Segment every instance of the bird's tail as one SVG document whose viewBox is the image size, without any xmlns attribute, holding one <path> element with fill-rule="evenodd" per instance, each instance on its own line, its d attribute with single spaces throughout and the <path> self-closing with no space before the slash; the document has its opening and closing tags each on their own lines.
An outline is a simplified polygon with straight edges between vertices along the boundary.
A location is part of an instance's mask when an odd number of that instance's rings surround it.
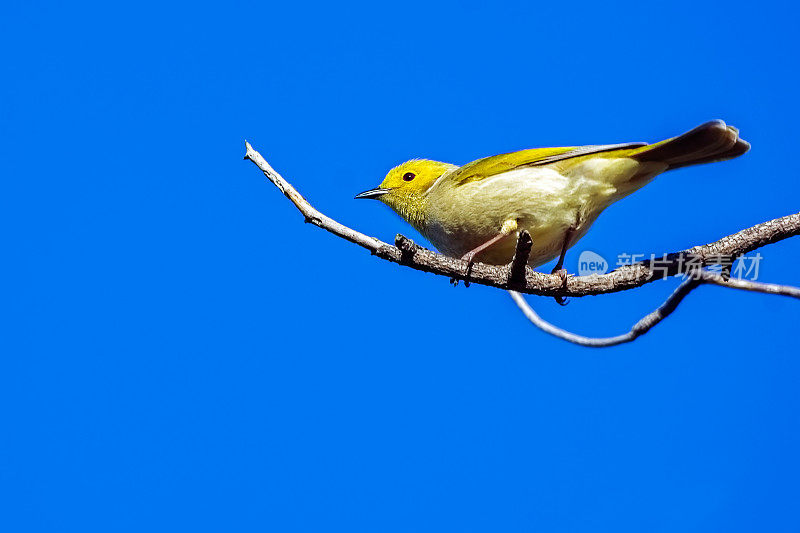
<svg viewBox="0 0 800 533">
<path fill-rule="evenodd" d="M 732 159 L 746 153 L 750 148 L 750 144 L 739 138 L 739 133 L 737 129 L 731 126 L 727 126 L 722 120 L 715 120 L 703 124 L 679 136 L 639 148 L 630 157 L 643 162 L 648 161 L 665 163 L 669 165 L 667 170 L 688 166 Z"/>
</svg>

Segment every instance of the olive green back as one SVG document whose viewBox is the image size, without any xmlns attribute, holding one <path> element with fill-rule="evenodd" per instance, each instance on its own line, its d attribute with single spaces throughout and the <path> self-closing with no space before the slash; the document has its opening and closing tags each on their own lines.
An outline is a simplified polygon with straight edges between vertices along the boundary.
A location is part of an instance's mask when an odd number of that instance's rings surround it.
<svg viewBox="0 0 800 533">
<path fill-rule="evenodd" d="M 530 149 L 483 158 L 467 164 L 459 168 L 451 175 L 451 179 L 458 185 L 476 181 L 522 167 L 542 166 L 564 160 L 607 152 L 618 152 L 621 156 L 623 152 L 648 145 L 644 143 L 625 143 L 610 145 L 594 145 L 578 147 L 562 147 Z"/>
</svg>

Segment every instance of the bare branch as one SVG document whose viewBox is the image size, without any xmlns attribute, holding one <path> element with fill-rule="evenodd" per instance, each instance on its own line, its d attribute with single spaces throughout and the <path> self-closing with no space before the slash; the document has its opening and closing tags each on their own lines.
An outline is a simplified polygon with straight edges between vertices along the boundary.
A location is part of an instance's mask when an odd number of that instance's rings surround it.
<svg viewBox="0 0 800 533">
<path fill-rule="evenodd" d="M 306 199 L 265 161 L 261 154 L 254 150 L 249 143 L 245 142 L 247 151 L 244 158 L 250 160 L 258 166 L 269 180 L 291 201 L 304 216 L 307 223 L 311 223 L 342 238 L 375 252 L 383 246 L 389 246 L 381 241 L 358 232 L 328 217 L 312 207 Z"/>
<path fill-rule="evenodd" d="M 540 317 L 530 306 L 521 294 L 515 291 L 508 291 L 511 297 L 526 317 L 536 326 L 545 332 L 564 340 L 576 344 L 589 347 L 608 347 L 631 342 L 648 331 L 672 313 L 685 296 L 703 282 L 697 279 L 688 279 L 681 284 L 665 301 L 661 306 L 638 321 L 627 333 L 612 337 L 596 338 L 583 336 L 569 332 L 551 324 Z"/>
<path fill-rule="evenodd" d="M 686 258 L 694 258 L 693 268 L 719 263 L 719 256 L 727 255 L 734 258 L 757 248 L 800 234 L 800 212 L 760 224 L 723 238 L 715 242 L 666 255 L 664 261 L 659 260 L 659 271 L 664 270 L 659 276 L 649 260 L 624 266 L 606 274 L 569 277 L 565 283 L 561 276 L 536 272 L 525 264 L 523 279 L 519 262 L 513 280 L 508 266 L 495 266 L 475 262 L 469 276 L 469 282 L 525 293 L 553 297 L 577 297 L 615 292 L 635 288 L 665 276 L 672 276 L 686 272 Z M 304 216 L 306 221 L 367 249 L 380 258 L 419 270 L 461 280 L 465 280 L 466 264 L 459 259 L 447 257 L 417 245 L 401 235 L 396 238 L 396 247 L 345 226 L 326 216 L 314 208 L 246 142 L 246 157 L 260 168 L 265 175 L 297 208 Z M 744 284 L 738 281 L 730 287 L 745 289 Z"/>
<path fill-rule="evenodd" d="M 720 275 L 705 271 L 701 271 L 700 275 L 702 282 L 720 286 L 748 291 L 774 295 L 781 295 L 800 299 L 800 288 L 791 286 L 736 279 L 735 278 L 727 279 Z"/>
<path fill-rule="evenodd" d="M 535 325 L 546 332 L 569 342 L 588 347 L 607 347 L 633 341 L 670 315 L 690 292 L 703 283 L 750 291 L 800 298 L 800 288 L 729 278 L 730 268 L 737 257 L 760 247 L 800 234 L 800 212 L 756 225 L 712 243 L 665 255 L 656 263 L 661 276 L 656 276 L 655 260 L 638 262 L 602 275 L 581 276 L 566 278 L 536 272 L 526 265 L 533 244 L 527 230 L 520 233 L 512 262 L 503 268 L 475 262 L 470 272 L 468 281 L 507 290 L 524 315 Z M 603 294 L 636 288 L 657 279 L 687 273 L 688 277 L 658 308 L 641 319 L 626 334 L 603 338 L 584 337 L 559 328 L 540 318 L 519 292 L 559 298 Z M 466 262 L 429 251 L 398 233 L 393 246 L 343 225 L 316 210 L 246 142 L 246 158 L 258 166 L 269 180 L 291 201 L 310 223 L 369 250 L 380 258 L 423 271 L 465 280 Z M 723 276 L 702 269 L 709 264 L 723 264 Z"/>
<path fill-rule="evenodd" d="M 690 278 L 683 282 L 665 301 L 659 308 L 645 316 L 634 325 L 628 333 L 612 337 L 600 338 L 587 337 L 575 334 L 559 328 L 544 320 L 532 309 L 523 296 L 515 291 L 507 291 L 523 313 L 534 325 L 547 333 L 566 341 L 583 346 L 594 347 L 607 347 L 630 342 L 636 339 L 672 313 L 687 294 L 700 285 L 705 283 L 726 287 L 768 294 L 783 295 L 800 299 L 800 288 L 788 286 L 756 282 L 747 280 L 727 279 L 721 275 L 702 270 L 690 274 Z"/>
</svg>

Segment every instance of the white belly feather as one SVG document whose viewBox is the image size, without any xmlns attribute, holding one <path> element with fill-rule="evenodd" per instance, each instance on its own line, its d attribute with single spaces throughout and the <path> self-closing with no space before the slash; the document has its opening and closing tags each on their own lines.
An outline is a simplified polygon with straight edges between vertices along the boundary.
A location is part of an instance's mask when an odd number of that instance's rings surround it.
<svg viewBox="0 0 800 533">
<path fill-rule="evenodd" d="M 439 250 L 448 255 L 459 257 L 497 235 L 503 223 L 510 219 L 516 220 L 519 230 L 525 229 L 532 235 L 533 247 L 529 264 L 538 266 L 558 256 L 568 228 L 578 222 L 571 245 L 583 236 L 603 209 L 642 186 L 663 169 L 659 167 L 642 178 L 640 165 L 629 159 L 591 159 L 575 166 L 564 174 L 551 167 L 535 167 L 521 168 L 458 186 L 449 183 L 446 176 L 430 189 L 424 234 Z M 513 236 L 477 256 L 478 261 L 496 264 L 506 264 L 513 255 L 516 240 Z M 631 178 L 635 175 L 640 176 L 632 183 Z"/>
</svg>

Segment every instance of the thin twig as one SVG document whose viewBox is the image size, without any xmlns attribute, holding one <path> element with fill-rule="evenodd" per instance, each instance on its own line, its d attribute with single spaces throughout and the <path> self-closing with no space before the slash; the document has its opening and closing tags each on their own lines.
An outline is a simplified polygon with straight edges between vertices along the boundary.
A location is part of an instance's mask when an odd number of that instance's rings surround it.
<svg viewBox="0 0 800 533">
<path fill-rule="evenodd" d="M 511 297 L 529 321 L 545 332 L 563 340 L 576 344 L 589 347 L 608 347 L 631 342 L 648 331 L 672 313 L 685 296 L 703 282 L 696 279 L 688 279 L 681 284 L 665 301 L 661 306 L 638 321 L 627 333 L 612 337 L 598 338 L 584 336 L 572 333 L 557 327 L 541 318 L 531 307 L 520 293 L 513 291 L 508 291 Z"/>
<path fill-rule="evenodd" d="M 703 270 L 702 277 L 703 282 L 736 289 L 774 295 L 781 295 L 800 299 L 800 288 L 791 286 L 759 282 L 741 279 L 732 278 L 726 279 L 723 276 L 704 271 Z"/>
<path fill-rule="evenodd" d="M 340 237 L 375 252 L 383 246 L 390 246 L 377 239 L 367 236 L 340 223 L 328 217 L 317 210 L 290 184 L 266 162 L 259 152 L 254 150 L 249 143 L 245 142 L 247 151 L 244 159 L 249 159 L 259 167 L 265 175 L 297 208 L 305 217 L 305 221 L 324 229 Z"/>
<path fill-rule="evenodd" d="M 541 318 L 531 307 L 520 293 L 513 291 L 507 291 L 526 317 L 537 327 L 556 337 L 575 344 L 591 347 L 607 347 L 630 342 L 636 339 L 671 314 L 687 294 L 702 284 L 712 284 L 720 286 L 756 292 L 800 298 L 800 289 L 794 287 L 763 283 L 746 280 L 728 279 L 721 275 L 706 271 L 698 271 L 690 274 L 690 278 L 683 282 L 665 301 L 659 308 L 645 316 L 634 325 L 629 332 L 618 336 L 602 338 L 587 337 L 572 333 L 557 327 Z"/>
</svg>

